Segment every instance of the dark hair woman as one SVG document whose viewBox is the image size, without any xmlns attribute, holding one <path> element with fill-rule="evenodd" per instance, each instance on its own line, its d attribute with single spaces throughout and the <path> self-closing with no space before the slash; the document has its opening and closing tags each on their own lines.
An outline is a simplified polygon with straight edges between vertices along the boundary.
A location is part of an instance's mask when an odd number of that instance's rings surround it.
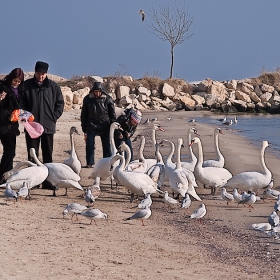
<svg viewBox="0 0 280 280">
<path fill-rule="evenodd" d="M 3 153 L 0 164 L 0 179 L 2 178 L 3 174 L 13 168 L 13 160 L 15 156 L 16 144 L 16 136 L 19 136 L 18 122 L 10 122 L 11 115 L 13 111 L 20 108 L 20 96 L 23 89 L 24 74 L 21 68 L 14 68 L 0 83 L 0 140 L 3 146 Z"/>
</svg>

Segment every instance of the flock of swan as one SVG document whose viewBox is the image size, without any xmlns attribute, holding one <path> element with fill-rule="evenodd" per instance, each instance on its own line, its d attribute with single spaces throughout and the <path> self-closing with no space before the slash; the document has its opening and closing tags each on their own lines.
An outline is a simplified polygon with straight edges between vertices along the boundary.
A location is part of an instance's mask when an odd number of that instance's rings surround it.
<svg viewBox="0 0 280 280">
<path fill-rule="evenodd" d="M 121 126 L 117 123 L 113 123 L 110 128 L 111 157 L 101 159 L 97 161 L 89 177 L 94 180 L 93 185 L 85 189 L 80 184 L 81 164 L 75 150 L 74 135 L 79 133 L 75 127 L 70 128 L 70 139 L 71 147 L 68 158 L 61 163 L 50 163 L 42 164 L 37 157 L 33 148 L 29 152 L 35 162 L 26 161 L 20 162 L 11 170 L 4 174 L 6 183 L 0 185 L 1 188 L 5 188 L 4 195 L 6 200 L 16 200 L 20 197 L 28 197 L 31 189 L 39 185 L 47 179 L 56 189 L 65 188 L 67 194 L 67 188 L 73 188 L 83 191 L 87 207 L 74 202 L 66 206 L 63 212 L 63 217 L 71 213 L 71 220 L 79 214 L 91 220 L 106 219 L 108 215 L 97 209 L 89 209 L 101 193 L 100 184 L 106 180 L 111 180 L 111 188 L 114 180 L 117 185 L 123 185 L 130 193 L 132 202 L 136 195 L 145 197 L 138 206 L 141 210 L 125 220 L 141 219 L 144 226 L 143 219 L 148 219 L 151 215 L 152 196 L 156 194 L 163 194 L 163 202 L 167 204 L 169 209 L 179 204 L 180 195 L 182 198 L 181 207 L 189 210 L 192 200 L 202 201 L 201 197 L 197 194 L 198 182 L 210 188 L 213 196 L 217 189 L 221 190 L 221 196 L 228 204 L 233 201 L 251 207 L 257 199 L 257 193 L 262 189 L 270 190 L 269 187 L 273 181 L 272 174 L 265 164 L 264 156 L 265 150 L 268 146 L 268 141 L 263 141 L 259 156 L 261 171 L 246 171 L 233 176 L 231 172 L 225 168 L 225 159 L 219 147 L 219 135 L 224 133 L 220 127 L 214 128 L 214 146 L 216 157 L 209 160 L 204 160 L 202 141 L 196 128 L 189 127 L 185 144 L 183 139 L 179 137 L 176 144 L 176 153 L 174 143 L 167 139 L 157 140 L 155 131 L 163 131 L 162 127 L 156 123 L 157 119 L 147 119 L 146 123 L 152 122 L 152 146 L 154 147 L 155 157 L 149 158 L 144 157 L 145 139 L 144 135 L 137 136 L 136 141 L 140 141 L 139 150 L 139 159 L 131 162 L 131 155 L 129 147 L 123 142 L 120 147 L 116 147 L 114 141 L 114 131 Z M 206 206 L 202 203 L 198 209 L 189 216 L 200 220 L 206 213 Z M 189 161 L 181 161 L 181 150 L 184 144 L 188 147 Z M 171 149 L 168 154 L 163 157 L 160 150 L 163 146 L 167 146 Z M 197 156 L 192 149 L 193 145 L 197 145 Z M 163 186 L 167 187 L 169 191 L 161 191 Z M 225 124 L 226 118 L 218 120 Z M 172 162 L 175 153 L 177 162 Z M 173 192 L 173 198 L 168 195 Z M 233 122 L 237 123 L 236 117 Z"/>
</svg>

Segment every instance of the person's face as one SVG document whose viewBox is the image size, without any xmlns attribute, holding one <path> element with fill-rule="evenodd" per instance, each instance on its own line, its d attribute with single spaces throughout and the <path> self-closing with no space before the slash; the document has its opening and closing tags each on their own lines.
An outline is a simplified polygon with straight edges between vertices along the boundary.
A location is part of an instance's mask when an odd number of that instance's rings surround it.
<svg viewBox="0 0 280 280">
<path fill-rule="evenodd" d="M 36 80 L 40 83 L 44 83 L 43 82 L 45 79 L 47 75 L 47 73 L 37 72 L 35 72 L 35 76 Z"/>
<path fill-rule="evenodd" d="M 100 97 L 102 93 L 101 90 L 94 90 L 94 95 L 97 99 L 98 98 Z"/>
<path fill-rule="evenodd" d="M 15 88 L 16 88 L 20 85 L 21 81 L 19 78 L 16 78 L 12 80 L 11 85 Z"/>
<path fill-rule="evenodd" d="M 137 126 L 137 122 L 136 122 L 132 119 L 130 117 L 130 125 L 135 126 Z"/>
</svg>

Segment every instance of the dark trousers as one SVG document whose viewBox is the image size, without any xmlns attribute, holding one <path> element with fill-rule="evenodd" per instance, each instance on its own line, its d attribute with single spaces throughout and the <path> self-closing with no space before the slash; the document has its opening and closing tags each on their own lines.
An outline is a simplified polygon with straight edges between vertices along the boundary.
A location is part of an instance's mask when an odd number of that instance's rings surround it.
<svg viewBox="0 0 280 280">
<path fill-rule="evenodd" d="M 115 139 L 115 144 L 117 149 L 123 141 L 127 144 L 130 149 L 131 153 L 131 157 L 130 161 L 133 161 L 133 155 L 134 157 L 133 150 L 131 140 L 130 138 L 115 138 L 114 141 Z M 127 158 L 126 152 L 125 154 L 125 158 Z"/>
<path fill-rule="evenodd" d="M 99 135 L 101 139 L 102 145 L 103 154 L 103 158 L 112 156 L 111 155 L 110 144 L 110 139 L 109 132 L 96 135 L 98 134 L 94 133 L 87 133 L 86 148 L 86 159 L 87 165 L 94 165 L 95 163 L 94 155 L 95 145 L 95 137 Z"/>
<path fill-rule="evenodd" d="M 7 134 L 4 135 L 0 134 L 0 139 L 3 146 L 3 154 L 1 159 L 0 168 L 0 179 L 1 179 L 4 173 L 12 169 L 13 167 L 13 160 L 15 156 L 16 144 L 16 137 L 15 135 Z"/>
<path fill-rule="evenodd" d="M 43 163 L 49 163 L 53 161 L 52 159 L 53 147 L 53 140 L 54 134 L 44 134 L 44 133 L 39 137 L 35 139 L 32 139 L 29 135 L 28 133 L 25 133 L 26 142 L 28 155 L 28 160 L 34 162 L 34 161 L 30 156 L 30 149 L 34 147 L 37 157 L 39 156 L 39 151 L 40 141 L 41 143 L 41 147 L 42 153 Z"/>
</svg>

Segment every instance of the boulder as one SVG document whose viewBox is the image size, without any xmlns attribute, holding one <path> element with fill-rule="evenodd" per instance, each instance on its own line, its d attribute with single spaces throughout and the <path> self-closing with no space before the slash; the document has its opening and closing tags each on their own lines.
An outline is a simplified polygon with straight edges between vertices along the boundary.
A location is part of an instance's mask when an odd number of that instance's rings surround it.
<svg viewBox="0 0 280 280">
<path fill-rule="evenodd" d="M 129 95 L 130 93 L 130 87 L 126 86 L 118 86 L 116 92 L 116 98 L 118 99 L 122 99 L 124 97 Z"/>
<path fill-rule="evenodd" d="M 251 102 L 250 96 L 244 92 L 240 91 L 241 90 L 236 90 L 235 93 L 237 99 L 245 102 L 249 102 L 247 103 Z"/>
<path fill-rule="evenodd" d="M 171 98 L 175 95 L 175 92 L 173 87 L 166 83 L 164 83 L 162 88 L 162 92 L 163 96 Z"/>
</svg>

